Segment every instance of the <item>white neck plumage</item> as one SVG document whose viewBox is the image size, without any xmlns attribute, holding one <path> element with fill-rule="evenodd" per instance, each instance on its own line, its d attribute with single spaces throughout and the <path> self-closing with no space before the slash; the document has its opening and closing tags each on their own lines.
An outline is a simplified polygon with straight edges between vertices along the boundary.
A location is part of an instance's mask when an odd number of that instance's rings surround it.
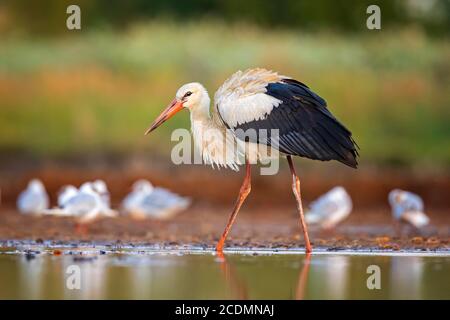
<svg viewBox="0 0 450 320">
<path fill-rule="evenodd" d="M 201 155 L 204 162 L 213 166 L 224 167 L 229 167 L 234 170 L 238 170 L 238 158 L 235 152 L 233 152 L 236 142 L 233 135 L 229 132 L 227 135 L 227 129 L 217 118 L 218 116 L 215 110 L 213 111 L 212 118 L 210 112 L 210 99 L 207 92 L 205 91 L 200 100 L 198 105 L 190 109 L 191 129 L 193 135 L 195 147 Z"/>
</svg>

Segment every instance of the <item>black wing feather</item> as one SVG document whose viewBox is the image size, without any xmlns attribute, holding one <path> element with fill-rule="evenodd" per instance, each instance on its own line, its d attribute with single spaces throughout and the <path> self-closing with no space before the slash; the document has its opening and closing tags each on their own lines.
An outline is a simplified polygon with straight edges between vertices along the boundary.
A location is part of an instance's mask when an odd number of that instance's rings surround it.
<svg viewBox="0 0 450 320">
<path fill-rule="evenodd" d="M 336 160 L 356 169 L 358 155 L 357 146 L 352 137 L 351 132 L 336 119 L 326 107 L 326 101 L 316 94 L 302 83 L 292 79 L 284 79 L 280 82 L 268 84 L 266 93 L 282 101 L 280 105 L 272 109 L 271 113 L 267 115 L 265 119 L 252 121 L 238 125 L 233 129 L 242 129 L 241 134 L 249 129 L 265 129 L 269 131 L 267 139 L 260 139 L 258 135 L 255 142 L 263 143 L 279 149 L 280 152 L 291 155 L 295 155 L 322 161 Z M 279 137 L 270 137 L 270 129 L 279 129 Z M 237 137 L 241 139 L 250 139 L 237 133 Z"/>
</svg>

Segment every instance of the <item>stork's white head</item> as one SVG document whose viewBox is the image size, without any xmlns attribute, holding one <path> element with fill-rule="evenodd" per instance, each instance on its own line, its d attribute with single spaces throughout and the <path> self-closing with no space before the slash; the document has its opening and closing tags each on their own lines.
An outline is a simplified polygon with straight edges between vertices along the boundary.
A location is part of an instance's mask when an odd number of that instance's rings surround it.
<svg viewBox="0 0 450 320">
<path fill-rule="evenodd" d="M 199 112 L 209 114 L 209 109 L 210 99 L 207 90 L 200 83 L 194 82 L 186 84 L 179 88 L 176 94 L 175 98 L 169 105 L 158 117 L 148 129 L 145 134 L 149 133 L 158 127 L 167 120 L 169 119 L 184 108 L 188 109 L 192 112 Z"/>
<path fill-rule="evenodd" d="M 186 84 L 179 88 L 176 94 L 176 100 L 182 102 L 183 107 L 191 110 L 195 109 L 199 107 L 209 106 L 210 100 L 206 89 L 200 83 L 194 82 Z"/>
</svg>

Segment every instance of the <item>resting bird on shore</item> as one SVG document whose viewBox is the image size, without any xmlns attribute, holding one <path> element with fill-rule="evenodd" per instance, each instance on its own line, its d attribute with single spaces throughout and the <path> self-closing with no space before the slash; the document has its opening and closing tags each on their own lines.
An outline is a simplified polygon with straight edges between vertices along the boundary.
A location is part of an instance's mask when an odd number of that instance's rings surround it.
<svg viewBox="0 0 450 320">
<path fill-rule="evenodd" d="M 43 213 L 43 211 L 49 207 L 49 198 L 42 182 L 38 179 L 34 179 L 29 182 L 27 187 L 19 196 L 17 200 L 17 207 L 20 212 L 24 214 L 29 214 L 38 215 Z"/>
<path fill-rule="evenodd" d="M 111 204 L 110 203 L 110 194 L 106 184 L 103 180 L 99 179 L 96 180 L 92 182 L 93 189 L 101 196 L 103 203 L 104 201 L 105 206 L 109 208 Z"/>
<path fill-rule="evenodd" d="M 58 194 L 57 203 L 59 208 L 61 208 L 65 207 L 66 203 L 73 197 L 77 195 L 78 191 L 78 190 L 75 186 L 71 185 L 64 185 L 60 190 Z"/>
<path fill-rule="evenodd" d="M 177 92 L 175 98 L 146 131 L 147 135 L 181 110 L 186 109 L 190 111 L 191 125 L 195 145 L 205 162 L 214 165 L 228 167 L 237 170 L 238 166 L 245 163 L 246 167 L 245 177 L 237 200 L 224 231 L 216 247 L 216 251 L 221 252 L 228 234 L 239 210 L 251 189 L 251 165 L 260 161 L 264 162 L 280 154 L 287 158 L 292 176 L 292 187 L 296 200 L 305 241 L 305 252 L 312 252 L 304 217 L 300 189 L 300 181 L 295 171 L 292 156 L 299 156 L 321 161 L 336 160 L 353 168 L 357 167 L 357 148 L 350 131 L 337 120 L 328 109 L 325 101 L 304 84 L 292 78 L 267 70 L 259 68 L 236 72 L 219 88 L 214 97 L 214 102 L 211 115 L 210 108 L 210 100 L 207 90 L 199 83 L 189 83 L 182 86 Z"/>
<path fill-rule="evenodd" d="M 133 184 L 132 191 L 123 199 L 122 206 L 123 210 L 132 217 L 136 219 L 143 219 L 147 218 L 160 219 L 167 219 L 172 217 L 179 212 L 187 208 L 190 203 L 190 199 L 178 195 L 166 189 L 159 187 L 154 187 L 149 181 L 143 180 L 139 180 Z"/>
<path fill-rule="evenodd" d="M 429 218 L 424 212 L 424 207 L 423 200 L 416 194 L 398 189 L 393 189 L 389 194 L 388 199 L 392 209 L 392 215 L 395 220 L 399 222 L 404 222 L 409 224 L 418 229 L 422 228 L 429 223 Z"/>
<path fill-rule="evenodd" d="M 75 193 L 72 187 L 67 188 L 61 195 L 58 200 L 61 206 L 60 208 L 56 208 L 44 210 L 45 214 L 49 215 L 74 217 L 78 224 L 77 229 L 83 232 L 85 231 L 83 226 L 92 222 L 98 218 L 103 217 L 117 217 L 117 212 L 106 206 L 102 199 L 100 194 L 95 191 L 92 182 L 87 182 L 82 185 L 79 190 Z M 63 194 L 66 197 L 62 197 Z"/>
<path fill-rule="evenodd" d="M 305 216 L 307 224 L 317 224 L 326 229 L 331 229 L 348 217 L 352 209 L 352 202 L 350 196 L 343 187 L 339 186 L 332 189 L 310 204 L 310 209 Z"/>
</svg>

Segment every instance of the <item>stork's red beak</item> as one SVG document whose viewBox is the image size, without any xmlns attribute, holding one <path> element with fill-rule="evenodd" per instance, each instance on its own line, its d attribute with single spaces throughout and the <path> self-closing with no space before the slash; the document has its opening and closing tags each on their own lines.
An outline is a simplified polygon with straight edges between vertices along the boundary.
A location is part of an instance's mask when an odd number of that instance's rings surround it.
<svg viewBox="0 0 450 320">
<path fill-rule="evenodd" d="M 170 104 L 158 117 L 153 123 L 147 130 L 144 135 L 146 135 L 154 130 L 167 120 L 171 118 L 173 116 L 178 112 L 183 109 L 183 104 L 182 102 L 177 100 L 178 99 L 174 99 Z"/>
</svg>

